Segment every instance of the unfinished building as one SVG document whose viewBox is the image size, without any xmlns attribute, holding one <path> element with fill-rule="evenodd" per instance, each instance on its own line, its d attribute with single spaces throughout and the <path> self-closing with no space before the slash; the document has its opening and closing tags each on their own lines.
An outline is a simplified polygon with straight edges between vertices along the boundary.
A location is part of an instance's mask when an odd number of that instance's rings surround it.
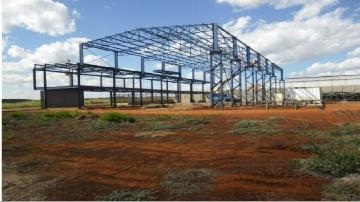
<svg viewBox="0 0 360 202">
<path fill-rule="evenodd" d="M 109 92 L 112 106 L 116 108 L 119 93 L 130 93 L 132 101 L 131 105 L 144 105 L 144 95 L 150 102 L 154 102 L 154 94 L 160 95 L 160 103 L 165 104 L 169 102 L 169 95 L 175 95 L 177 102 L 182 102 L 182 95 L 188 94 L 190 103 L 195 101 L 194 96 L 201 97 L 200 101 L 205 102 L 209 101 L 209 107 L 223 109 L 227 98 L 231 100 L 233 106 L 245 106 L 262 104 L 266 102 L 275 102 L 275 93 L 283 93 L 285 88 L 285 82 L 283 78 L 283 69 L 278 66 L 227 31 L 216 23 L 209 24 L 140 28 L 86 42 L 79 45 L 79 63 L 51 64 L 35 64 L 33 71 L 33 88 L 41 91 L 42 107 L 70 107 L 77 106 L 81 109 L 84 105 L 84 92 Z M 113 54 L 113 65 L 106 66 L 84 63 L 84 50 L 91 49 L 101 50 Z M 126 55 L 135 56 L 140 60 L 138 70 L 123 68 L 119 66 L 119 57 Z M 63 74 L 69 77 L 69 85 L 48 86 L 47 73 L 56 73 Z M 161 63 L 161 68 L 151 72 L 147 71 L 147 64 L 151 61 L 157 61 Z M 95 77 L 100 81 L 97 85 L 83 85 L 84 78 Z M 185 78 L 181 72 L 186 69 L 192 72 L 192 78 Z M 112 85 L 103 85 L 103 79 L 112 79 Z M 177 67 L 177 71 L 167 69 L 169 65 Z M 195 74 L 201 72 L 202 79 L 195 78 Z M 176 89 L 169 89 L 169 85 L 176 86 Z M 185 85 L 189 85 L 189 89 L 181 89 Z M 37 82 L 40 76 L 43 82 Z M 140 84 L 135 87 L 135 80 Z M 130 86 L 128 81 L 132 81 Z"/>
</svg>

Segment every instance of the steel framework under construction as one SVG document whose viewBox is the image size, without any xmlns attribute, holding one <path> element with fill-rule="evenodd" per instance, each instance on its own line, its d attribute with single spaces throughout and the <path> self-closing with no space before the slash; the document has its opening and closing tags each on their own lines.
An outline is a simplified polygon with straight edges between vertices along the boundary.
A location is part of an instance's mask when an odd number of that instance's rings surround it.
<svg viewBox="0 0 360 202">
<path fill-rule="evenodd" d="M 84 105 L 83 91 L 110 92 L 111 96 L 112 106 L 116 107 L 117 99 L 117 93 L 123 92 L 132 94 L 133 101 L 135 92 L 140 94 L 140 105 L 142 105 L 143 93 L 150 93 L 153 101 L 153 93 L 160 93 L 162 104 L 168 100 L 169 93 L 177 95 L 177 102 L 181 102 L 181 94 L 190 94 L 190 100 L 194 101 L 193 94 L 201 94 L 204 102 L 209 93 L 210 106 L 224 108 L 224 97 L 227 92 L 232 99 L 232 106 L 255 105 L 267 102 L 275 102 L 275 93 L 284 92 L 285 84 L 283 77 L 283 69 L 278 66 L 224 29 L 216 23 L 209 24 L 140 28 L 79 44 L 79 63 L 75 64 L 70 63 L 62 64 L 36 64 L 33 69 L 34 83 L 34 89 L 43 91 L 44 108 L 48 108 L 48 90 L 71 89 L 78 91 L 78 104 L 80 108 Z M 113 66 L 102 66 L 84 63 L 84 53 L 85 49 L 94 49 L 111 52 L 114 56 Z M 69 76 L 70 84 L 66 86 L 47 87 L 47 72 L 63 73 Z M 141 64 L 138 71 L 120 68 L 118 58 L 125 55 L 138 56 Z M 101 85 L 82 85 L 82 76 L 89 76 L 98 77 Z M 146 72 L 146 61 L 156 61 L 161 62 L 161 69 L 150 72 Z M 192 69 L 192 78 L 183 78 L 182 69 Z M 37 86 L 37 72 L 43 72 L 43 86 Z M 102 78 L 112 78 L 112 87 L 102 85 Z M 167 65 L 177 66 L 178 71 L 171 71 L 166 69 Z M 195 79 L 196 71 L 202 71 L 203 79 Z M 181 90 L 181 83 L 190 85 L 190 90 Z M 168 83 L 172 83 L 177 86 L 175 90 L 168 90 Z M 145 88 L 142 80 L 151 80 L 151 85 Z M 126 79 L 132 79 L 133 86 L 126 86 Z M 160 82 L 160 89 L 154 88 L 153 82 Z M 195 91 L 193 85 L 201 85 L 201 90 Z M 140 85 L 135 89 L 134 80 L 138 80 Z M 74 85 L 74 74 L 77 81 Z M 163 88 L 163 83 L 166 83 L 166 89 Z M 123 80 L 120 86 L 118 80 Z M 167 99 L 162 98 L 164 93 Z"/>
</svg>

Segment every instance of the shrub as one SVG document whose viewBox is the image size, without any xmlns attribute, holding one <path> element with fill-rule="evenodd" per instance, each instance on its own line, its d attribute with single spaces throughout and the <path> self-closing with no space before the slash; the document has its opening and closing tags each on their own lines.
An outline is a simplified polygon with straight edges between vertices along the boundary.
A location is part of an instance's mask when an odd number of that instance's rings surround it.
<svg viewBox="0 0 360 202">
<path fill-rule="evenodd" d="M 170 123 L 160 122 L 149 122 L 151 123 L 146 123 L 147 130 L 148 129 L 152 131 L 167 130 L 172 130 L 176 129 L 176 126 Z"/>
<path fill-rule="evenodd" d="M 106 196 L 101 197 L 97 197 L 97 200 L 112 201 L 152 201 L 157 200 L 157 192 L 152 190 L 135 190 L 129 191 L 119 190 L 115 190 L 110 194 Z"/>
<path fill-rule="evenodd" d="M 346 124 L 341 125 L 338 129 L 330 132 L 330 135 L 337 136 L 360 136 L 360 124 L 344 123 Z"/>
<path fill-rule="evenodd" d="M 175 170 L 170 170 L 165 177 L 163 182 L 161 183 L 163 188 L 170 192 L 170 194 L 176 197 L 194 194 L 206 193 L 212 189 L 213 181 L 216 174 L 213 170 L 202 168 L 197 169 Z"/>
<path fill-rule="evenodd" d="M 305 170 L 317 173 L 331 176 L 336 177 L 342 177 L 346 175 L 356 173 L 360 173 L 360 150 L 353 148 L 345 148 L 337 143 L 335 142 L 322 145 L 318 145 L 314 144 L 315 145 L 306 146 L 305 148 L 317 154 L 317 156 L 312 158 L 300 161 L 301 167 Z"/>
<path fill-rule="evenodd" d="M 323 194 L 325 200 L 340 201 L 359 201 L 360 199 L 360 175 L 352 175 L 336 180 L 333 183 L 325 187 Z"/>
<path fill-rule="evenodd" d="M 135 118 L 129 115 L 120 113 L 112 112 L 108 112 L 110 113 L 105 113 L 100 116 L 100 118 L 102 121 L 109 122 L 121 123 L 125 122 L 127 123 L 131 123 L 135 122 Z"/>
<path fill-rule="evenodd" d="M 186 125 L 190 125 L 195 126 L 208 124 L 208 120 L 204 119 L 205 118 L 191 117 L 184 117 L 183 122 Z"/>
<path fill-rule="evenodd" d="M 240 134 L 244 133 L 244 134 L 248 133 L 252 134 L 261 133 L 267 133 L 265 134 L 272 133 L 277 132 L 277 131 L 272 123 L 266 122 L 261 122 L 253 120 L 241 120 L 235 125 L 235 129 L 231 132 L 235 134 Z"/>
<path fill-rule="evenodd" d="M 269 121 L 277 122 L 278 121 L 282 121 L 286 119 L 286 117 L 282 116 L 271 116 L 267 119 L 269 119 Z"/>
<path fill-rule="evenodd" d="M 24 113 L 20 112 L 13 112 L 13 114 L 12 112 L 10 116 L 13 118 L 17 119 L 21 119 L 25 117 L 26 115 Z"/>
<path fill-rule="evenodd" d="M 42 118 L 46 120 L 51 119 L 59 119 L 68 118 L 72 118 L 76 117 L 80 115 L 80 113 L 76 111 L 75 112 L 65 111 L 55 111 L 53 112 L 45 112 L 42 116 Z"/>
</svg>

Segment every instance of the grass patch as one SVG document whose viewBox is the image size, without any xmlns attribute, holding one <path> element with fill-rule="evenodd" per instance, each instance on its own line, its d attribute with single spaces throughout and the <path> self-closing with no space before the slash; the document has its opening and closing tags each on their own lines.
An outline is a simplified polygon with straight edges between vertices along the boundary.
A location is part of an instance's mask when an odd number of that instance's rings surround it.
<svg viewBox="0 0 360 202">
<path fill-rule="evenodd" d="M 13 118 L 16 119 L 22 119 L 26 117 L 25 113 L 21 112 L 13 112 L 9 115 Z"/>
<path fill-rule="evenodd" d="M 44 120 L 57 119 L 74 118 L 80 115 L 80 113 L 76 111 L 75 112 L 69 111 L 49 111 L 51 112 L 46 112 L 42 114 L 42 117 Z"/>
<path fill-rule="evenodd" d="M 32 148 L 21 146 L 22 145 L 6 144 L 5 146 L 4 144 L 2 150 L 4 154 L 23 154 L 30 151 L 31 149 Z"/>
<path fill-rule="evenodd" d="M 274 124 L 270 122 L 264 122 L 253 120 L 242 120 L 237 123 L 236 122 L 235 129 L 231 132 L 234 134 L 268 134 L 278 132 L 278 130 L 276 129 Z"/>
<path fill-rule="evenodd" d="M 175 130 L 176 128 L 176 126 L 172 124 L 168 123 L 164 123 L 160 122 L 158 123 L 155 122 L 151 123 L 147 123 L 146 125 L 147 129 L 152 131 L 167 130 Z"/>
<path fill-rule="evenodd" d="M 116 190 L 114 191 L 108 195 L 107 196 L 97 197 L 96 200 L 111 201 L 153 201 L 158 199 L 157 194 L 159 193 L 158 192 L 151 190 L 142 189 L 140 190 L 130 190 L 132 191 Z"/>
<path fill-rule="evenodd" d="M 124 122 L 128 123 L 132 123 L 135 122 L 135 118 L 133 116 L 125 114 L 113 112 L 107 112 L 109 113 L 105 113 L 100 116 L 100 120 L 107 122 L 120 123 L 124 123 Z"/>
<path fill-rule="evenodd" d="M 327 186 L 326 186 L 323 192 L 323 196 L 325 200 L 340 201 L 360 201 L 360 175 L 351 175 L 349 176 L 336 180 L 331 184 Z"/>
<path fill-rule="evenodd" d="M 347 151 L 339 150 L 335 149 L 330 146 L 325 146 L 318 150 L 317 156 L 312 158 L 299 161 L 301 167 L 306 171 L 308 171 L 334 177 L 342 177 L 354 173 L 360 173 L 360 152 L 355 150 L 356 151 Z"/>
<path fill-rule="evenodd" d="M 185 117 L 182 119 L 184 126 L 185 124 L 185 128 L 187 126 L 191 128 L 190 130 L 194 128 L 194 127 L 199 128 L 197 127 L 201 127 L 209 123 L 209 121 L 207 119 L 199 117 Z"/>
<path fill-rule="evenodd" d="M 286 119 L 286 117 L 282 116 L 271 116 L 267 119 L 270 121 L 275 122 L 282 121 Z"/>
<path fill-rule="evenodd" d="M 20 137 L 17 133 L 8 131 L 5 133 L 5 130 L 2 135 L 3 141 L 6 141 L 18 138 Z"/>
<path fill-rule="evenodd" d="M 194 130 L 199 129 L 205 125 L 208 124 L 208 120 L 204 118 L 200 117 L 190 116 L 174 116 L 163 115 L 159 116 L 155 116 L 150 118 L 146 118 L 141 121 L 144 122 L 146 129 L 151 131 L 170 130 Z"/>
<path fill-rule="evenodd" d="M 360 137 L 358 136 L 358 132 L 359 128 L 358 124 L 345 124 L 340 126 L 338 128 L 329 132 L 313 133 L 320 135 L 315 136 L 308 132 L 313 139 L 311 143 L 303 146 L 303 149 L 310 151 L 316 154 L 314 157 L 307 159 L 303 159 L 298 161 L 300 168 L 305 171 L 322 175 L 334 177 L 343 177 L 350 174 L 360 174 Z M 327 138 L 327 143 L 320 144 L 313 140 L 319 137 L 323 138 Z"/>
<path fill-rule="evenodd" d="M 162 186 L 167 190 L 175 197 L 181 196 L 198 193 L 203 193 L 211 191 L 213 179 L 215 175 L 215 172 L 209 169 L 189 169 L 187 170 L 173 170 L 168 173 L 165 177 L 164 181 L 162 182 Z"/>
<path fill-rule="evenodd" d="M 348 123 L 346 123 L 342 125 L 337 129 L 330 132 L 330 135 L 335 136 L 355 136 L 360 137 L 360 124 Z"/>
<path fill-rule="evenodd" d="M 296 163 L 297 167 L 308 173 L 332 177 L 334 179 L 333 183 L 325 187 L 322 193 L 325 200 L 333 200 L 337 201 L 348 200 L 360 200 L 360 135 L 360 125 L 355 123 L 348 123 L 340 125 L 337 129 L 330 131 L 306 131 L 301 133 L 312 138 L 311 143 L 303 146 L 303 149 L 310 151 L 316 154 L 313 158 L 297 160 Z M 326 141 L 319 142 L 320 138 L 321 139 Z"/>
<path fill-rule="evenodd" d="M 23 101 L 19 100 L 20 101 L 7 102 L 3 102 L 2 105 L 3 109 L 8 109 L 23 108 L 36 107 L 40 107 L 40 100 L 27 100 Z"/>
<path fill-rule="evenodd" d="M 22 162 L 17 164 L 16 167 L 17 172 L 22 173 L 28 173 L 36 170 L 36 171 L 41 168 L 49 166 L 54 163 L 53 162 L 53 161 L 46 159 L 40 158 L 39 158 L 31 160 Z"/>
</svg>

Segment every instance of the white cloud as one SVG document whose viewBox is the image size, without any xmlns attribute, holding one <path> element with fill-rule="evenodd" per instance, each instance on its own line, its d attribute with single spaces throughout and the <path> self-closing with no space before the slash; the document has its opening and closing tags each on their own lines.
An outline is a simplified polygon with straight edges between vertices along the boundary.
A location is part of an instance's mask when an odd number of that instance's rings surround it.
<svg viewBox="0 0 360 202">
<path fill-rule="evenodd" d="M 357 48 L 353 50 L 348 53 L 348 56 L 353 57 L 360 57 L 360 47 Z"/>
<path fill-rule="evenodd" d="M 339 62 L 315 63 L 308 67 L 306 71 L 307 74 L 312 75 L 332 75 L 353 74 L 359 74 L 360 72 L 360 58 L 349 58 Z"/>
<path fill-rule="evenodd" d="M 343 75 L 360 74 L 360 48 L 357 48 L 347 53 L 348 57 L 341 61 L 331 61 L 323 63 L 319 63 L 319 62 L 313 64 L 308 67 L 307 67 L 305 72 L 302 71 L 298 72 L 291 72 L 290 75 L 292 77 L 312 76 L 317 76 L 338 75 Z"/>
<path fill-rule="evenodd" d="M 21 27 L 31 31 L 48 34 L 52 36 L 61 35 L 73 32 L 76 30 L 76 25 L 75 20 L 80 14 L 75 10 L 70 12 L 68 8 L 62 3 L 51 0 L 7 0 L 2 2 L 3 28 L 3 32 L 7 33 L 14 27 Z"/>
<path fill-rule="evenodd" d="M 21 72 L 28 71 L 32 68 L 35 63 L 57 63 L 55 62 L 64 63 L 70 61 L 74 63 L 78 62 L 78 53 L 79 43 L 88 41 L 88 38 L 71 38 L 61 42 L 59 41 L 48 44 L 44 44 L 37 48 L 32 52 L 26 50 L 18 46 L 14 45 L 11 46 L 8 51 L 8 55 L 14 58 L 19 58 L 19 60 L 15 62 L 11 62 L 3 61 L 3 73 L 5 74 L 8 72 Z"/>
<path fill-rule="evenodd" d="M 295 17 L 294 15 L 295 20 L 300 20 L 315 16 L 319 14 L 323 8 L 339 3 L 338 2 L 337 0 L 325 0 L 313 1 L 309 0 L 311 1 L 303 1 L 307 3 L 305 3 L 302 9 L 295 13 Z"/>
<path fill-rule="evenodd" d="M 232 20 L 223 25 L 224 27 L 224 28 L 232 30 L 232 31 L 238 35 L 240 35 L 244 32 L 248 25 L 251 20 L 251 17 L 249 16 L 244 16 L 246 17 L 241 17 L 236 20 Z"/>
<path fill-rule="evenodd" d="M 354 22 L 352 18 L 343 18 L 344 9 L 339 8 L 334 11 L 318 16 L 316 16 L 303 20 L 291 20 L 267 23 L 262 23 L 251 30 L 246 30 L 246 25 L 244 28 L 244 23 L 227 23 L 224 27 L 240 39 L 268 57 L 277 64 L 285 64 L 302 61 L 307 59 L 311 59 L 330 54 L 334 54 L 348 49 L 360 45 L 360 23 Z M 241 17 L 242 20 L 250 18 Z"/>
<path fill-rule="evenodd" d="M 21 58 L 26 57 L 27 53 L 25 49 L 21 47 L 14 45 L 13 45 L 8 49 L 7 54 L 11 57 L 16 58 L 20 57 Z"/>
<path fill-rule="evenodd" d="M 86 55 L 84 58 L 84 62 L 86 63 L 102 66 L 111 66 L 106 62 L 108 61 L 104 58 L 99 57 L 101 56 L 91 55 Z"/>
<path fill-rule="evenodd" d="M 79 43 L 87 42 L 90 39 L 84 38 L 70 38 L 63 41 L 59 41 L 47 44 L 44 44 L 32 51 L 26 50 L 19 46 L 13 45 L 8 49 L 7 54 L 13 61 L 3 61 L 2 72 L 3 92 L 6 97 L 17 98 L 24 98 L 24 94 L 29 98 L 38 98 L 38 93 L 32 90 L 32 69 L 35 64 L 41 64 L 46 63 L 50 64 L 55 63 L 65 63 L 69 61 L 76 64 L 79 60 L 78 56 L 79 54 Z M 58 74 L 48 74 L 48 82 L 53 85 L 68 85 L 69 80 L 66 76 Z M 107 60 L 98 56 L 92 55 L 85 55 L 84 61 L 92 64 L 109 66 L 106 62 Z M 88 84 L 99 83 L 98 79 L 92 77 L 82 81 Z"/>
<path fill-rule="evenodd" d="M 299 20 L 314 16 L 319 14 L 323 8 L 333 5 L 339 2 L 337 1 L 339 0 L 315 0 L 317 1 L 311 0 L 217 0 L 218 3 L 226 3 L 236 8 L 243 9 L 250 9 L 257 8 L 261 6 L 265 6 L 265 5 L 274 7 L 276 9 L 283 9 L 295 6 L 302 6 L 302 9 L 295 13 L 295 19 Z"/>
<path fill-rule="evenodd" d="M 78 61 L 78 51 L 79 43 L 88 41 L 88 38 L 71 38 L 64 41 L 60 41 L 42 45 L 33 51 L 29 51 L 19 46 L 13 45 L 8 49 L 7 54 L 15 61 L 3 61 L 2 72 L 3 92 L 5 96 L 10 97 L 20 97 L 23 95 L 30 95 L 26 92 L 33 92 L 33 95 L 38 95 L 32 89 L 31 85 L 32 81 L 32 69 L 36 63 L 47 63 L 66 62 L 70 59 L 73 63 Z M 49 74 L 48 79 L 59 84 L 64 84 L 68 83 L 68 79 L 62 76 L 53 74 Z M 14 89 L 23 93 L 21 94 L 14 94 L 15 91 L 9 89 Z M 36 99 L 37 97 L 31 97 Z"/>
</svg>

